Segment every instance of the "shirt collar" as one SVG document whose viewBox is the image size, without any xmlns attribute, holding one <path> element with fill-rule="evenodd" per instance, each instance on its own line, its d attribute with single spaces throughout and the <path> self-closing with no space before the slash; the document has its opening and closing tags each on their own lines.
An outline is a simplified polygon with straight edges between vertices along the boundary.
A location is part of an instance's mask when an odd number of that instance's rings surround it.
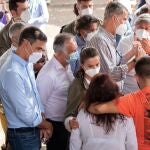
<svg viewBox="0 0 150 150">
<path fill-rule="evenodd" d="M 108 37 L 110 38 L 108 39 L 114 40 L 115 39 L 115 35 L 114 35 L 107 31 L 102 27 L 99 28 L 104 32 L 104 34 Z"/>
<path fill-rule="evenodd" d="M 62 65 L 56 58 L 57 57 L 53 56 L 53 61 L 57 70 L 65 70 L 65 69 Z"/>
<path fill-rule="evenodd" d="M 85 45 L 86 41 L 79 35 L 76 35 L 75 37 L 77 44 L 77 45 L 81 46 Z"/>
<path fill-rule="evenodd" d="M 29 65 L 27 64 L 29 63 L 22 58 L 13 52 L 12 54 L 12 58 L 21 64 L 21 65 L 25 66 Z"/>
</svg>

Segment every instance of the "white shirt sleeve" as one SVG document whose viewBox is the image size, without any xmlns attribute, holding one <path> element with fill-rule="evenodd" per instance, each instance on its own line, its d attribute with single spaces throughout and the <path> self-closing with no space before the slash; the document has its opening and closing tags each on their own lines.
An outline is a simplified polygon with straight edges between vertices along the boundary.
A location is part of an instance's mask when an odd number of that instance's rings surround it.
<svg viewBox="0 0 150 150">
<path fill-rule="evenodd" d="M 37 88 L 42 102 L 44 106 L 45 109 L 46 107 L 46 105 L 47 101 L 52 93 L 54 89 L 55 85 L 54 87 L 55 84 L 54 83 L 55 81 L 54 80 L 49 77 L 51 76 L 46 75 L 48 76 L 45 76 L 41 78 L 42 77 L 37 78 L 36 82 L 37 84 Z"/>
<path fill-rule="evenodd" d="M 66 118 L 64 122 L 65 127 L 70 133 L 72 129 L 70 127 L 69 121 L 73 119 L 73 116 L 70 116 Z"/>
<path fill-rule="evenodd" d="M 71 133 L 70 142 L 70 150 L 81 150 L 82 144 L 82 140 L 80 135 L 80 131 L 79 128 L 77 129 L 73 129 Z"/>
<path fill-rule="evenodd" d="M 132 118 L 128 118 L 127 130 L 126 145 L 126 150 L 138 150 L 137 141 L 135 128 L 134 123 Z"/>
<path fill-rule="evenodd" d="M 80 130 L 80 124 L 79 125 L 79 128 L 75 129 L 72 129 L 70 139 L 70 150 L 81 150 L 83 143 L 83 138 L 81 137 Z M 80 123 L 82 121 L 84 120 L 83 112 L 82 114 L 80 111 L 77 117 L 77 121 Z"/>
</svg>

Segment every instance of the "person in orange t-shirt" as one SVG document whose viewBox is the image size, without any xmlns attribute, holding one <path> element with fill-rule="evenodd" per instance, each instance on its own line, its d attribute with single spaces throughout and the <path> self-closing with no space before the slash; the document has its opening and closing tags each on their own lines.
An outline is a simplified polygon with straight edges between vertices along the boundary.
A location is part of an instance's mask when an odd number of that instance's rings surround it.
<svg viewBox="0 0 150 150">
<path fill-rule="evenodd" d="M 150 150 L 150 57 L 143 57 L 136 63 L 135 68 L 136 74 L 135 76 L 138 84 L 141 90 L 135 92 L 124 96 L 117 99 L 112 102 L 110 102 L 102 104 L 93 104 L 89 107 L 89 111 L 92 113 L 96 114 L 109 113 L 121 113 L 127 116 L 132 117 L 133 117 L 136 129 L 137 138 L 138 142 L 138 150 Z"/>
</svg>

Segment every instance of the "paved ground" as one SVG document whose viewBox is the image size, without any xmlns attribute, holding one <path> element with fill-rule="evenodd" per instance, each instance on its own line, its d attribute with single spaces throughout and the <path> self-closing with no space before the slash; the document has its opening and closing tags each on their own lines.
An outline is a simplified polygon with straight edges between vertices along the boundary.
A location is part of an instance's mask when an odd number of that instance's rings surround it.
<svg viewBox="0 0 150 150">
<path fill-rule="evenodd" d="M 56 26 L 61 26 L 68 23 L 76 18 L 75 17 L 75 16 L 73 12 L 73 5 L 75 1 L 76 0 L 52 0 L 52 1 L 49 6 L 50 22 L 49 20 L 50 24 L 58 25 Z M 103 8 L 105 5 L 107 1 L 108 0 L 94 0 L 95 6 L 94 11 L 96 16 L 100 18 L 103 16 L 103 12 L 104 8 Z"/>
</svg>

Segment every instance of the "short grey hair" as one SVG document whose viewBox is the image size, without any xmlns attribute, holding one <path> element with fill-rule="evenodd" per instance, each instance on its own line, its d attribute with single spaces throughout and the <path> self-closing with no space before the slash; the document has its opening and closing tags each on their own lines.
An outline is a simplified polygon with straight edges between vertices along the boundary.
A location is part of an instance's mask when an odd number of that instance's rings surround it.
<svg viewBox="0 0 150 150">
<path fill-rule="evenodd" d="M 20 31 L 24 29 L 25 28 L 25 24 L 22 22 L 18 22 L 14 23 L 10 26 L 9 31 L 9 37 L 12 38 L 17 31 Z"/>
<path fill-rule="evenodd" d="M 120 3 L 118 2 L 112 2 L 108 3 L 108 4 L 105 9 L 104 18 L 105 19 L 111 18 L 113 15 L 121 15 L 125 13 L 123 12 L 128 12 L 127 8 Z"/>
<path fill-rule="evenodd" d="M 71 40 L 69 39 L 74 39 L 74 36 L 72 34 L 66 33 L 62 33 L 60 34 L 59 34 L 55 37 L 53 45 L 53 49 L 55 53 L 60 52 L 58 51 L 63 51 L 64 50 L 66 41 Z"/>
<path fill-rule="evenodd" d="M 146 13 L 144 14 L 143 14 L 139 16 L 138 17 L 135 22 L 135 25 L 139 25 L 141 23 L 150 23 L 150 14 Z"/>
</svg>

